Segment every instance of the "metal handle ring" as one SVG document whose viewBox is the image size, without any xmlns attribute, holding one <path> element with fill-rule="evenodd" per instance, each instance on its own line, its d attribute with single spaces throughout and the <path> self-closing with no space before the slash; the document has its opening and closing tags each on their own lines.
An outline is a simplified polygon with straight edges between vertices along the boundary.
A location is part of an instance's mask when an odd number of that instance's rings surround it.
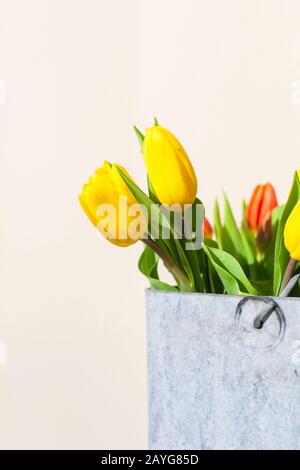
<svg viewBox="0 0 300 470">
<path fill-rule="evenodd" d="M 282 310 L 278 304 L 273 298 L 260 296 L 259 297 L 251 296 L 246 296 L 238 304 L 236 310 L 235 321 L 240 335 L 244 343 L 256 349 L 272 349 L 279 344 L 282 340 L 286 330 L 286 321 Z M 271 315 L 273 319 L 269 325 L 264 328 L 264 326 L 271 317 Z M 276 319 L 272 316 L 275 312 Z"/>
</svg>

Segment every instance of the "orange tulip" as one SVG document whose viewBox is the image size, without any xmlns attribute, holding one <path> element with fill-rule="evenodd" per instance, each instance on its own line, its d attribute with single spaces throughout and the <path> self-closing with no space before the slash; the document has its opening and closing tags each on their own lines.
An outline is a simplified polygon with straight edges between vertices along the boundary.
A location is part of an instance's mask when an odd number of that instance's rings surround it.
<svg viewBox="0 0 300 470">
<path fill-rule="evenodd" d="M 256 232 L 265 226 L 267 226 L 269 221 L 271 217 L 272 210 L 278 206 L 275 190 L 271 183 L 268 183 L 264 185 L 257 185 L 254 190 L 250 201 L 247 207 L 246 212 L 246 218 L 249 228 Z"/>
<path fill-rule="evenodd" d="M 207 218 L 205 216 L 203 224 L 204 236 L 206 238 L 212 238 L 213 232 L 212 226 L 211 225 Z"/>
</svg>

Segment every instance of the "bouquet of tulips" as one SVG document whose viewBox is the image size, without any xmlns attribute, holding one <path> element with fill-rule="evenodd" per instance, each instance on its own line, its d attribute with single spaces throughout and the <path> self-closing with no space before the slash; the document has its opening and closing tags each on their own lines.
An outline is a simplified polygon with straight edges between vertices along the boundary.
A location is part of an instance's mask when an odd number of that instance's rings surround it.
<svg viewBox="0 0 300 470">
<path fill-rule="evenodd" d="M 147 171 L 147 193 L 142 190 L 121 165 L 105 162 L 83 187 L 79 200 L 84 211 L 92 223 L 106 239 L 120 247 L 127 247 L 139 241 L 145 245 L 139 261 L 139 269 L 147 277 L 152 288 L 161 290 L 241 295 L 279 295 L 297 270 L 300 257 L 300 171 L 295 173 L 288 199 L 284 205 L 278 205 L 275 190 L 271 184 L 259 185 L 255 188 L 249 203 L 243 202 L 241 225 L 237 224 L 228 200 L 224 195 L 224 213 L 221 217 L 218 201 L 215 202 L 213 230 L 205 215 L 204 207 L 197 195 L 197 181 L 193 167 L 182 145 L 172 133 L 159 125 L 156 118 L 153 127 L 147 129 L 145 135 L 135 128 Z M 158 268 L 159 261 L 163 263 L 175 280 L 172 285 L 160 279 Z M 300 296 L 300 291 L 296 285 L 291 295 Z"/>
</svg>

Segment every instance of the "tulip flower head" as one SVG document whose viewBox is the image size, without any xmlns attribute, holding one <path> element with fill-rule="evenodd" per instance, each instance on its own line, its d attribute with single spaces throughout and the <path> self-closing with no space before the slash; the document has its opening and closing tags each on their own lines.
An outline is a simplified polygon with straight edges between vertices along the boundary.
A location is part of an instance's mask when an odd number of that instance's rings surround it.
<svg viewBox="0 0 300 470">
<path fill-rule="evenodd" d="M 284 233 L 284 240 L 285 246 L 289 253 L 292 259 L 296 260 L 300 260 L 300 201 L 299 200 L 295 206 L 290 214 L 285 226 Z"/>
<path fill-rule="evenodd" d="M 197 191 L 197 181 L 193 167 L 184 149 L 181 144 L 173 134 L 166 129 L 158 125 L 147 129 L 143 145 L 143 154 L 148 175 L 157 197 L 161 203 L 170 206 L 177 204 L 181 205 L 194 203 Z"/>
<path fill-rule="evenodd" d="M 265 227 L 268 226 L 268 223 L 271 218 L 271 214 L 274 208 L 276 208 L 278 204 L 276 195 L 274 187 L 269 183 L 263 185 L 257 185 L 254 190 L 250 201 L 247 207 L 246 212 L 246 217 L 247 223 L 250 229 L 256 232 Z"/>
<path fill-rule="evenodd" d="M 121 247 L 126 247 L 134 243 L 140 239 L 146 230 L 147 224 L 145 219 L 135 199 L 122 178 L 118 170 L 119 167 L 127 176 L 129 176 L 125 169 L 118 165 L 105 162 L 101 168 L 97 169 L 94 176 L 90 178 L 88 183 L 84 185 L 79 200 L 82 208 L 95 227 L 97 227 L 104 237 L 114 244 Z"/>
<path fill-rule="evenodd" d="M 207 218 L 205 216 L 203 224 L 204 236 L 206 238 L 212 238 L 213 232 L 212 226 L 211 225 Z"/>
</svg>

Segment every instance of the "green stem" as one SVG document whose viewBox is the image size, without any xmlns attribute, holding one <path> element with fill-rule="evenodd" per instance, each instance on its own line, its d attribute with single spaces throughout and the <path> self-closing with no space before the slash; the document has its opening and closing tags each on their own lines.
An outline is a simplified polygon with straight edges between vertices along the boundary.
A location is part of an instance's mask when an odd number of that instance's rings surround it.
<svg viewBox="0 0 300 470">
<path fill-rule="evenodd" d="M 189 280 L 187 278 L 178 267 L 171 257 L 164 252 L 156 245 L 154 241 L 149 238 L 142 238 L 141 241 L 146 244 L 149 248 L 161 258 L 164 263 L 166 267 L 172 274 L 178 283 L 182 285 L 186 291 L 192 291 Z"/>
<path fill-rule="evenodd" d="M 287 266 L 282 282 L 280 291 L 280 295 L 289 282 L 292 277 L 295 270 L 296 264 L 297 264 L 297 260 L 291 258 Z"/>
</svg>

